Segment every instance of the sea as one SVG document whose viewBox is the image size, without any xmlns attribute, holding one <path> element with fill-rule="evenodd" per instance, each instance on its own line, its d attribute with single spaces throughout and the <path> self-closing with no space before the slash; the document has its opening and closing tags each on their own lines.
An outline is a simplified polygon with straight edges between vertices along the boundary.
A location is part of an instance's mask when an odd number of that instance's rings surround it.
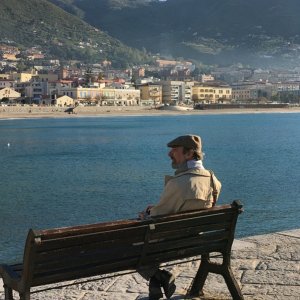
<svg viewBox="0 0 300 300">
<path fill-rule="evenodd" d="M 282 113 L 262 114 L 251 114 L 189 115 L 167 116 L 134 116 L 37 119 L 22 119 L 0 120 L 0 263 L 12 263 L 22 259 L 25 240 L 29 229 L 42 229 L 95 223 L 105 221 L 136 218 L 139 212 L 149 204 L 156 204 L 163 188 L 165 174 L 173 175 L 166 144 L 172 139 L 182 134 L 196 134 L 201 136 L 205 155 L 203 163 L 206 168 L 213 170 L 222 183 L 222 190 L 219 201 L 220 205 L 230 203 L 234 200 L 240 200 L 244 206 L 244 212 L 240 215 L 236 231 L 236 238 L 293 229 L 300 227 L 300 113 Z"/>
</svg>

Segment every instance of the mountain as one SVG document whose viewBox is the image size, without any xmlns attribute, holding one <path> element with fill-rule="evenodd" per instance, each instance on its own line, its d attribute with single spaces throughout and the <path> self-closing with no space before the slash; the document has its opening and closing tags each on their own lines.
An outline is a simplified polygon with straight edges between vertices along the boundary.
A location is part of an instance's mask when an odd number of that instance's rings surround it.
<svg viewBox="0 0 300 300">
<path fill-rule="evenodd" d="M 298 16 L 300 9 L 300 1 L 296 0 L 171 0 L 164 1 L 130 0 L 50 0 L 58 5 L 65 5 L 65 8 L 81 17 L 90 24 L 107 32 L 114 37 L 133 47 L 144 48 L 155 53 L 157 52 L 169 57 L 184 57 L 219 64 L 239 62 L 258 65 L 279 64 L 288 64 L 293 65 L 299 62 L 300 50 L 300 20 Z"/>
<path fill-rule="evenodd" d="M 80 18 L 80 9 L 74 6 L 71 14 L 46 0 L 1 0 L 0 13 L 0 43 L 9 43 L 20 47 L 24 49 L 30 47 L 35 47 L 39 48 L 50 57 L 70 60 L 72 59 L 87 62 L 99 62 L 106 59 L 111 61 L 115 67 L 125 67 L 128 65 L 143 63 L 150 60 L 149 56 L 144 52 L 130 48 L 101 30 L 86 23 Z M 65 2 L 66 4 L 72 4 L 71 0 Z"/>
</svg>

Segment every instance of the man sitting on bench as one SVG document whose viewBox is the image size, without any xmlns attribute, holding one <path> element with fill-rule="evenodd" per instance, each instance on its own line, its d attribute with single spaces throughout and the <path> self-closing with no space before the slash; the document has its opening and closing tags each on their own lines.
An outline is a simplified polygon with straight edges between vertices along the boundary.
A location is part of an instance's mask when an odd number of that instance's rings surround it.
<svg viewBox="0 0 300 300">
<path fill-rule="evenodd" d="M 172 168 L 176 170 L 174 176 L 166 176 L 165 181 L 165 186 L 158 204 L 153 206 L 148 206 L 145 210 L 138 215 L 140 219 L 162 215 L 172 214 L 191 210 L 211 208 L 217 200 L 221 189 L 221 184 L 212 171 L 206 170 L 203 166 L 202 161 L 203 157 L 201 141 L 200 137 L 196 135 L 184 135 L 176 138 L 166 145 L 171 148 L 168 155 L 172 161 Z M 139 270 L 139 272 L 145 279 L 149 280 L 149 300 L 157 300 L 163 297 L 161 288 L 163 288 L 165 295 L 168 299 L 172 296 L 176 289 L 175 282 L 175 277 L 169 272 L 165 270 L 160 270 L 158 264 L 153 266 Z"/>
</svg>

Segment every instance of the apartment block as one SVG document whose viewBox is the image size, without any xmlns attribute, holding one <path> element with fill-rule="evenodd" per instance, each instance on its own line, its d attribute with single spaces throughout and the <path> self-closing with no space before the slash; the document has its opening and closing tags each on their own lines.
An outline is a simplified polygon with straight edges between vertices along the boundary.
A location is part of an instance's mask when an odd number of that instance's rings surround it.
<svg viewBox="0 0 300 300">
<path fill-rule="evenodd" d="M 192 98 L 194 102 L 201 103 L 222 103 L 231 102 L 232 96 L 232 88 L 228 86 L 221 86 L 199 85 L 194 85 L 192 89 Z"/>
<path fill-rule="evenodd" d="M 163 81 L 161 82 L 162 86 L 162 102 L 166 104 L 170 104 L 175 105 L 181 103 L 191 103 L 192 101 L 192 90 L 194 83 L 195 82 L 174 81 Z"/>
<path fill-rule="evenodd" d="M 58 89 L 58 95 L 61 96 L 65 95 L 70 97 L 79 102 L 84 102 L 88 101 L 93 102 L 100 104 L 117 105 L 121 106 L 126 105 L 140 105 L 140 90 L 132 89 L 131 88 L 127 89 L 116 89 L 102 86 L 94 88 L 88 87 L 63 87 Z"/>
<path fill-rule="evenodd" d="M 139 85 L 138 88 L 140 91 L 141 102 L 142 101 L 147 101 L 151 104 L 161 104 L 162 102 L 162 87 L 160 84 L 146 83 L 148 84 Z"/>
<path fill-rule="evenodd" d="M 240 88 L 238 89 L 233 89 L 232 92 L 232 99 L 235 101 L 240 101 L 253 99 L 257 99 L 258 97 L 258 90 L 255 88 Z"/>
</svg>

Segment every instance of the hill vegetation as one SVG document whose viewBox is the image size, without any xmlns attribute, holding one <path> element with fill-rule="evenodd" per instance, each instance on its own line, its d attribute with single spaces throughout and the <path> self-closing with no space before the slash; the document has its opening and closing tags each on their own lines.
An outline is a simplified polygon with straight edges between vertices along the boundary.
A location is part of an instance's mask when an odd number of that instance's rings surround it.
<svg viewBox="0 0 300 300">
<path fill-rule="evenodd" d="M 134 64 L 144 63 L 150 60 L 149 56 L 144 52 L 133 49 L 126 46 L 119 41 L 111 37 L 99 29 L 89 25 L 79 18 L 81 12 L 80 9 L 72 5 L 72 0 L 64 0 L 64 3 L 69 7 L 76 16 L 70 14 L 46 0 L 1 0 L 0 13 L 0 43 L 6 43 L 19 46 L 21 48 L 35 47 L 39 48 L 50 57 L 68 60 L 78 60 L 86 62 L 99 62 L 106 59 L 112 61 L 113 65 L 117 67 L 124 67 Z"/>
<path fill-rule="evenodd" d="M 296 0 L 185 0 L 150 1 L 142 0 L 52 0 L 68 6 L 69 11 L 77 9 L 77 14 L 81 14 L 86 21 L 96 27 L 101 28 L 113 36 L 133 47 L 142 48 L 168 56 L 192 58 L 199 60 L 204 60 L 211 63 L 230 62 L 241 62 L 253 64 L 284 63 L 294 64 L 298 60 L 300 48 L 300 19 L 298 15 L 300 8 L 300 2 Z"/>
</svg>

